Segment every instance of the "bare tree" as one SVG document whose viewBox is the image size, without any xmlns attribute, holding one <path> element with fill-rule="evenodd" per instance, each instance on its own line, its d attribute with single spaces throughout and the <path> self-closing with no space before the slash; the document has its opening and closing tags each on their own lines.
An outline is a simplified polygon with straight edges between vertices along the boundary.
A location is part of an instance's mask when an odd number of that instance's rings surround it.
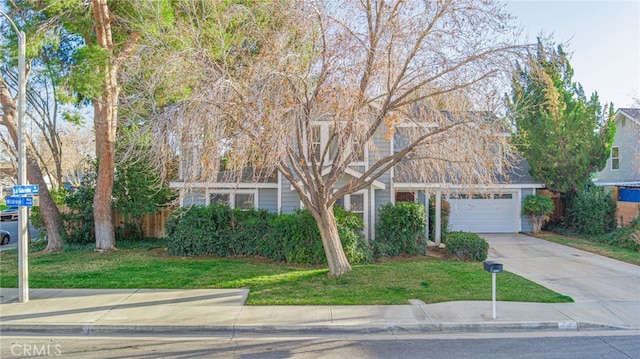
<svg viewBox="0 0 640 359">
<path fill-rule="evenodd" d="M 341 245 L 332 208 L 339 198 L 368 187 L 383 174 L 396 171 L 396 176 L 409 176 L 415 182 L 474 184 L 493 183 L 502 166 L 508 164 L 510 149 L 501 133 L 506 130 L 504 123 L 487 114 L 495 111 L 503 99 L 499 83 L 509 73 L 514 55 L 521 49 L 513 43 L 509 19 L 500 6 L 488 1 L 465 0 L 428 2 L 399 0 L 391 1 L 360 0 L 347 2 L 331 1 L 296 2 L 286 9 L 278 8 L 283 13 L 281 30 L 263 38 L 257 58 L 232 72 L 222 65 L 224 73 L 202 82 L 187 106 L 179 127 L 183 137 L 182 158 L 187 164 L 182 174 L 183 181 L 216 180 L 216 172 L 201 170 L 211 163 L 217 163 L 223 153 L 227 158 L 226 168 L 276 169 L 289 181 L 318 223 L 331 275 L 337 276 L 351 270 Z M 345 175 L 355 162 L 366 161 L 362 175 Z M 405 139 L 402 148 L 392 152 L 388 141 L 396 135 Z"/>
<path fill-rule="evenodd" d="M 61 237 L 62 221 L 57 206 L 53 200 L 49 191 L 35 154 L 36 152 L 30 142 L 26 152 L 27 176 L 30 183 L 38 184 L 40 188 L 39 196 L 40 200 L 40 206 L 47 233 L 47 242 L 46 252 L 61 250 L 63 243 Z M 6 82 L 2 76 L 0 76 L 0 104 L 3 114 L 0 124 L 6 127 L 8 133 L 11 138 L 15 148 L 17 148 L 18 139 L 17 122 L 17 106 L 15 98 L 12 97 Z"/>
</svg>

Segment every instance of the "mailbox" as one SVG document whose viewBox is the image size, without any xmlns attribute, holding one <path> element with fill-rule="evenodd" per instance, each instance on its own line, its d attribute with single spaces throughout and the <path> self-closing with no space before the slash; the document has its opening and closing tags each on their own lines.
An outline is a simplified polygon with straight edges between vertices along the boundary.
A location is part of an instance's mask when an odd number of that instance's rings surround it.
<svg viewBox="0 0 640 359">
<path fill-rule="evenodd" d="M 484 270 L 490 273 L 501 273 L 503 270 L 503 266 L 501 263 L 497 263 L 492 261 L 486 261 L 482 263 L 484 264 Z"/>
</svg>

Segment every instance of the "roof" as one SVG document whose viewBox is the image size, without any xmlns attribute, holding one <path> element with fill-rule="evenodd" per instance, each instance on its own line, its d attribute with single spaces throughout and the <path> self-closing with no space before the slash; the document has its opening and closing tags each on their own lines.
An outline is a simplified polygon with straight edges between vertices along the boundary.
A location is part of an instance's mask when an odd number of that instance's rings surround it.
<svg viewBox="0 0 640 359">
<path fill-rule="evenodd" d="M 638 124 L 640 125 L 640 108 L 619 108 L 616 113 L 616 115 L 621 114 L 632 120 Z"/>
<path fill-rule="evenodd" d="M 629 187 L 640 187 L 640 181 L 606 181 L 596 180 L 592 182 L 598 186 L 610 186 Z"/>
<path fill-rule="evenodd" d="M 506 168 L 504 173 L 498 176 L 498 183 L 503 184 L 530 184 L 541 183 L 535 179 L 530 173 L 531 168 L 527 161 L 520 154 L 516 154 L 513 165 L 509 168 Z"/>
<path fill-rule="evenodd" d="M 523 157 L 519 154 L 515 154 L 515 157 L 511 165 L 503 168 L 503 171 L 496 176 L 496 185 L 539 185 L 541 188 L 543 184 L 536 180 L 530 173 L 531 167 Z M 394 182 L 406 184 L 409 183 L 417 183 L 417 180 L 412 179 L 413 176 L 405 170 L 404 171 L 401 164 L 396 167 Z"/>
</svg>

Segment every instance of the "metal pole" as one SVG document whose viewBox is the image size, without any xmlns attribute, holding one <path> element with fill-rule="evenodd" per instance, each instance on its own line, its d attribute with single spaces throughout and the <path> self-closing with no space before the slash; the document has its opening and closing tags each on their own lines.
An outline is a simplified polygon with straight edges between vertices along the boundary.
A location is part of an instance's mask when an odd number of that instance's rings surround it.
<svg viewBox="0 0 640 359">
<path fill-rule="evenodd" d="M 19 42 L 18 47 L 19 57 L 18 61 L 19 73 L 18 122 L 18 184 L 22 186 L 27 184 L 26 159 L 25 122 L 24 124 L 25 110 L 26 76 L 25 57 L 25 53 L 26 41 L 24 32 L 18 30 L 18 36 Z M 29 302 L 28 270 L 28 243 L 29 239 L 28 230 L 28 212 L 26 206 L 19 206 L 19 234 L 18 238 L 19 242 L 19 302 Z"/>
<path fill-rule="evenodd" d="M 493 315 L 493 319 L 496 319 L 497 315 L 496 302 L 496 273 L 492 273 L 492 296 L 493 312 L 492 310 Z"/>
<path fill-rule="evenodd" d="M 26 52 L 26 37 L 24 32 L 20 31 L 16 25 L 8 15 L 1 10 L 0 12 L 9 22 L 16 32 L 18 39 L 18 120 L 17 128 L 18 132 L 18 185 L 27 185 L 26 164 L 26 156 L 25 125 L 26 73 L 26 66 L 25 62 Z M 27 207 L 19 206 L 18 209 L 18 276 L 19 302 L 27 302 L 29 298 L 28 273 L 28 228 Z"/>
</svg>

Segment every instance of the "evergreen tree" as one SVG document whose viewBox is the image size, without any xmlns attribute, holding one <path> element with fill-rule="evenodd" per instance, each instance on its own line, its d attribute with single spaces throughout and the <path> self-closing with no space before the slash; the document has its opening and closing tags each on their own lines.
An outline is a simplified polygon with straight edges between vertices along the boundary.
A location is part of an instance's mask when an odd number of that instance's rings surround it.
<svg viewBox="0 0 640 359">
<path fill-rule="evenodd" d="M 550 189 L 561 193 L 580 192 L 588 182 L 593 173 L 603 169 L 609 154 L 615 133 L 615 126 L 613 120 L 613 105 L 602 107 L 596 92 L 587 98 L 581 85 L 572 81 L 573 70 L 569 62 L 567 54 L 560 45 L 557 50 L 547 49 L 539 38 L 536 52 L 529 54 L 526 66 L 518 66 L 513 75 L 511 97 L 508 102 L 510 119 L 515 129 L 515 140 L 519 150 L 531 166 L 531 174 Z"/>
</svg>

